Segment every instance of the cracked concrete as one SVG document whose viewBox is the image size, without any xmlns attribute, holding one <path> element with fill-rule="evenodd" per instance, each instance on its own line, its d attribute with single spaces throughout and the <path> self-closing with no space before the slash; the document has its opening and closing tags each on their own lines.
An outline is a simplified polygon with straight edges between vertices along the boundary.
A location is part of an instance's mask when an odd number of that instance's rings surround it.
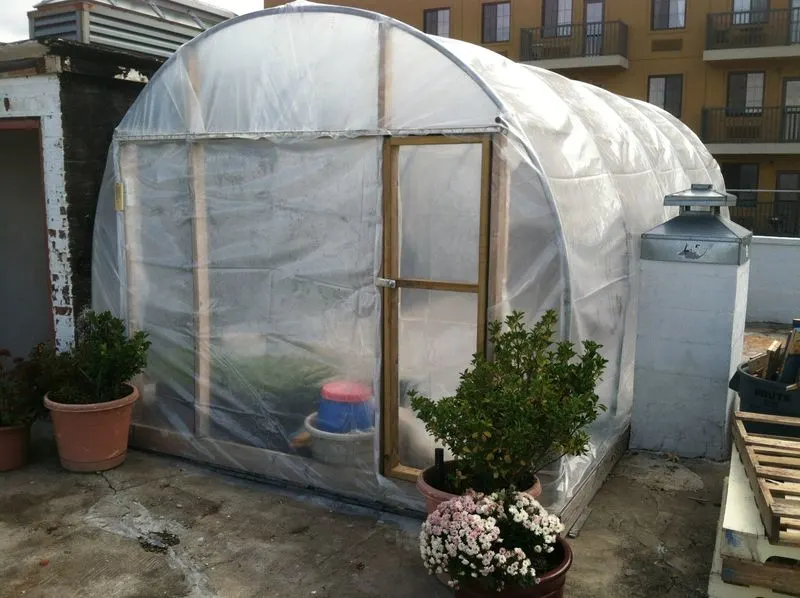
<svg viewBox="0 0 800 598">
<path fill-rule="evenodd" d="M 424 572 L 418 558 L 417 537 L 419 522 L 218 474 L 182 461 L 133 451 L 123 466 L 103 474 L 71 474 L 60 469 L 51 444 L 38 437 L 32 463 L 25 469 L 0 475 L 0 597 L 5 598 L 153 598 L 158 596 L 201 598 L 295 598 L 305 596 L 320 598 L 443 598 L 453 594 Z M 578 538 L 570 541 L 576 557 L 567 585 L 567 598 L 701 598 L 705 595 L 725 466 L 701 461 L 672 462 L 660 456 L 641 453 L 626 456 L 592 503 L 592 511 Z M 152 552 L 141 542 L 150 535 L 177 539 Z"/>
</svg>

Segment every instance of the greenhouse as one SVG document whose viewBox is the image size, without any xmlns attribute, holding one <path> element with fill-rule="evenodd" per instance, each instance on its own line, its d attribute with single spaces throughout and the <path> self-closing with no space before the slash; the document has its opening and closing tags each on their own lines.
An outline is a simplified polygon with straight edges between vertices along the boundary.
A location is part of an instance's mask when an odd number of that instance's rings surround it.
<svg viewBox="0 0 800 598">
<path fill-rule="evenodd" d="M 180 48 L 151 80 L 115 132 L 94 228 L 93 307 L 115 311 L 131 328 L 148 330 L 153 343 L 132 433 L 133 445 L 374 504 L 421 511 L 423 502 L 412 484 L 419 470 L 433 463 L 435 445 L 409 407 L 409 388 L 440 397 L 453 393 L 474 352 L 485 350 L 487 322 L 521 309 L 532 323 L 549 308 L 557 309 L 563 338 L 598 341 L 609 364 L 598 392 L 608 409 L 592 426 L 590 454 L 566 459 L 551 473 L 551 503 L 563 507 L 628 429 L 632 405 L 639 235 L 674 214 L 663 206 L 664 196 L 703 181 L 724 189 L 718 165 L 690 129 L 662 110 L 544 70 L 517 64 L 479 46 L 424 34 L 404 24 L 372 12 L 300 1 L 223 22 Z M 359 411 L 360 425 L 343 432 L 322 411 L 346 404 Z"/>
</svg>

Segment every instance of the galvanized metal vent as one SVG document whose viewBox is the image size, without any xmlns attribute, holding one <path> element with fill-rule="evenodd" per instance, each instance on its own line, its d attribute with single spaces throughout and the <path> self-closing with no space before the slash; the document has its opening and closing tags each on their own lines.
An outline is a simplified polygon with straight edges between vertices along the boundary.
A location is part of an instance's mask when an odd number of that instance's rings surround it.
<svg viewBox="0 0 800 598">
<path fill-rule="evenodd" d="M 179 47 L 207 29 L 236 15 L 231 12 L 192 0 L 95 0 L 90 3 L 73 0 L 47 0 L 38 4 L 35 11 L 29 14 L 31 39 L 57 38 L 77 41 L 145 53 L 166 58 Z"/>
</svg>

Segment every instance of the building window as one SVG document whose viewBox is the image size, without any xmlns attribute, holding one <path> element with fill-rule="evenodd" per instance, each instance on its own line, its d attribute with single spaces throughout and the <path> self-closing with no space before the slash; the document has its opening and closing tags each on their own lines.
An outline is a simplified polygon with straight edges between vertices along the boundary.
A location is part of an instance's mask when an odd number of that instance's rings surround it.
<svg viewBox="0 0 800 598">
<path fill-rule="evenodd" d="M 764 72 L 752 72 L 750 73 L 733 73 L 729 75 L 727 109 L 729 115 L 761 115 L 763 108 L 764 84 Z"/>
<path fill-rule="evenodd" d="M 567 37 L 572 35 L 572 0 L 544 0 L 543 5 L 543 21 L 544 25 L 542 35 L 545 37 Z"/>
<path fill-rule="evenodd" d="M 450 37 L 450 8 L 443 8 L 441 9 L 424 10 L 424 32 L 428 34 L 444 37 Z"/>
<path fill-rule="evenodd" d="M 510 34 L 511 6 L 510 2 L 483 4 L 483 43 L 487 43 L 506 42 L 510 40 Z"/>
<path fill-rule="evenodd" d="M 757 193 L 759 178 L 759 164 L 722 163 L 721 168 L 725 183 L 726 189 L 731 190 L 730 192 L 737 196 L 737 207 L 752 207 L 756 205 L 757 201 Z"/>
<path fill-rule="evenodd" d="M 769 0 L 733 0 L 733 23 L 738 25 L 743 24 L 751 24 L 767 23 L 769 19 Z"/>
<path fill-rule="evenodd" d="M 682 108 L 682 97 L 683 75 L 664 75 L 662 76 L 652 76 L 649 78 L 648 101 L 653 104 L 669 112 L 680 119 Z"/>
<path fill-rule="evenodd" d="M 652 30 L 676 29 L 685 27 L 686 9 L 686 0 L 652 0 Z"/>
</svg>

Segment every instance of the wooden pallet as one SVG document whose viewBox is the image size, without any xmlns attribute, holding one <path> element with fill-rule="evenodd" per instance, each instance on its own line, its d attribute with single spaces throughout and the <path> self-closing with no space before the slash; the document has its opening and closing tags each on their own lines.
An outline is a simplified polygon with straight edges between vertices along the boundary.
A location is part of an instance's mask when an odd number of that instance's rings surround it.
<svg viewBox="0 0 800 598">
<path fill-rule="evenodd" d="M 725 527 L 725 519 L 739 520 L 735 513 L 742 503 L 747 510 L 747 499 L 743 503 L 735 495 L 742 494 L 749 495 L 752 502 L 752 494 L 742 471 L 739 479 L 735 479 L 739 472 L 733 471 L 725 483 L 716 535 L 716 540 L 708 586 L 708 598 L 787 598 L 793 595 L 794 589 L 788 594 L 770 588 L 776 586 L 782 588 L 793 582 L 793 578 L 781 579 L 781 574 L 769 564 L 762 564 L 728 556 L 726 552 L 731 549 L 733 543 L 734 547 L 743 546 L 739 541 L 732 541 L 730 530 Z M 738 457 L 735 448 L 732 460 L 732 468 Z M 741 462 L 737 466 L 741 470 Z"/>
<path fill-rule="evenodd" d="M 769 541 L 775 544 L 800 546 L 800 439 L 748 433 L 745 428 L 745 422 L 764 423 L 800 427 L 800 418 L 788 417 L 737 411 L 734 415 L 733 428 L 733 438 L 744 466 Z"/>
</svg>

